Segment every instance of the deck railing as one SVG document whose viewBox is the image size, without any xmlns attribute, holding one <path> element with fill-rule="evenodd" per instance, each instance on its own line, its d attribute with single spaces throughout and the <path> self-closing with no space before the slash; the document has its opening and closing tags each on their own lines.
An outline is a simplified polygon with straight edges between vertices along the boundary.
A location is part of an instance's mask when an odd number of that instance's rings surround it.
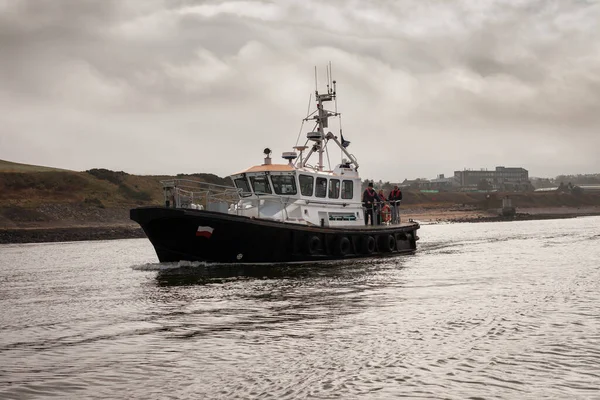
<svg viewBox="0 0 600 400">
<path fill-rule="evenodd" d="M 228 204 L 237 202 L 240 198 L 241 190 L 233 186 L 227 186 L 185 179 L 168 180 L 161 181 L 163 186 L 165 205 L 166 207 L 183 208 L 202 209 L 221 208 L 226 205 L 223 212 L 227 212 Z"/>
<path fill-rule="evenodd" d="M 227 186 L 185 179 L 162 180 L 165 203 L 165 207 L 199 209 L 241 215 L 252 214 L 252 210 L 256 209 L 257 218 L 270 218 L 274 215 L 279 214 L 279 218 L 274 218 L 281 221 L 296 221 L 296 218 L 290 218 L 287 207 L 294 204 L 316 204 L 322 207 L 327 208 L 331 206 L 335 207 L 360 206 L 362 202 L 350 201 L 341 201 L 337 202 L 309 199 L 304 199 L 268 194 L 257 194 L 245 192 L 233 186 Z M 396 213 L 391 209 L 400 204 L 399 200 L 373 203 L 374 225 L 400 224 L 399 206 Z M 383 209 L 386 203 L 389 207 L 390 218 L 387 222 L 386 214 Z M 270 208 L 270 215 L 265 215 L 264 209 Z M 278 211 L 274 213 L 273 204 Z M 252 199 L 248 196 L 257 196 Z M 241 204 L 240 200 L 245 200 Z"/>
</svg>

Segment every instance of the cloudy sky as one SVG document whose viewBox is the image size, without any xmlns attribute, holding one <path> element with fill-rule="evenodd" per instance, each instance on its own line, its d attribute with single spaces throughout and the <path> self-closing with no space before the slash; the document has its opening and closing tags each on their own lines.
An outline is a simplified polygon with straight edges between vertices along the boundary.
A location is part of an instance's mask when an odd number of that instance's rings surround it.
<svg viewBox="0 0 600 400">
<path fill-rule="evenodd" d="M 294 147 L 314 84 L 314 65 L 319 67 L 323 85 L 326 65 L 330 60 L 338 83 L 339 109 L 343 114 L 344 136 L 353 142 L 349 149 L 359 159 L 362 178 L 392 180 L 450 174 L 457 169 L 523 165 L 534 176 L 554 176 L 561 173 L 600 173 L 600 2 L 595 0 L 284 0 L 272 1 L 117 0 L 0 0 L 0 159 L 79 170 L 100 167 L 140 174 L 211 172 L 223 176 L 261 162 L 263 147 L 270 147 L 276 157 Z"/>
</svg>

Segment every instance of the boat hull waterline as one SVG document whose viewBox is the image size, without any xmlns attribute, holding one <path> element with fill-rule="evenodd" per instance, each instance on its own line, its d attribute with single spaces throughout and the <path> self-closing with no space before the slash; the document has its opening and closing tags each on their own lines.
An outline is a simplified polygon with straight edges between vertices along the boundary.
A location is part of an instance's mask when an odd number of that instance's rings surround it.
<svg viewBox="0 0 600 400">
<path fill-rule="evenodd" d="M 357 227 L 337 228 L 311 226 L 233 215 L 210 211 L 161 207 L 140 207 L 130 211 L 130 218 L 139 223 L 153 245 L 160 262 L 195 261 L 222 263 L 287 263 L 310 262 L 382 256 L 414 252 L 416 248 L 418 222 L 397 225 L 356 228 Z"/>
</svg>

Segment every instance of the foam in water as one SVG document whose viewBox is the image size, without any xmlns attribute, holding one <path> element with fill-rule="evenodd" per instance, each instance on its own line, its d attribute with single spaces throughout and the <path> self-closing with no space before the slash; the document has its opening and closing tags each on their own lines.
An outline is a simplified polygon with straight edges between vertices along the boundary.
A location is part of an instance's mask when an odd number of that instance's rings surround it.
<svg viewBox="0 0 600 400">
<path fill-rule="evenodd" d="M 165 271 L 178 269 L 183 268 L 191 268 L 204 267 L 210 264 L 203 262 L 178 261 L 180 262 L 153 263 L 148 263 L 137 265 L 131 266 L 132 270 L 145 271 Z"/>
</svg>

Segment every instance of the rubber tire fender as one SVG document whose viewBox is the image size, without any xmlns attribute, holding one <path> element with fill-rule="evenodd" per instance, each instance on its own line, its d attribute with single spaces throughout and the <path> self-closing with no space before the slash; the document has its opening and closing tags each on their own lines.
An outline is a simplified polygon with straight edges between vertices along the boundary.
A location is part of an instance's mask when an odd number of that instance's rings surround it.
<svg viewBox="0 0 600 400">
<path fill-rule="evenodd" d="M 340 236 L 336 241 L 336 251 L 337 255 L 341 256 L 345 256 L 351 253 L 352 249 L 351 243 L 347 236 Z"/>
<path fill-rule="evenodd" d="M 361 238 L 361 252 L 364 254 L 372 254 L 375 250 L 375 240 L 373 236 L 368 235 Z"/>
<path fill-rule="evenodd" d="M 308 237 L 306 244 L 307 253 L 310 255 L 316 255 L 320 253 L 321 243 L 321 241 L 319 237 L 315 235 Z"/>
<path fill-rule="evenodd" d="M 380 236 L 379 240 L 380 244 L 380 249 L 384 252 L 392 252 L 396 250 L 396 240 L 394 236 L 395 235 L 387 234 L 389 235 L 384 235 Z"/>
</svg>

